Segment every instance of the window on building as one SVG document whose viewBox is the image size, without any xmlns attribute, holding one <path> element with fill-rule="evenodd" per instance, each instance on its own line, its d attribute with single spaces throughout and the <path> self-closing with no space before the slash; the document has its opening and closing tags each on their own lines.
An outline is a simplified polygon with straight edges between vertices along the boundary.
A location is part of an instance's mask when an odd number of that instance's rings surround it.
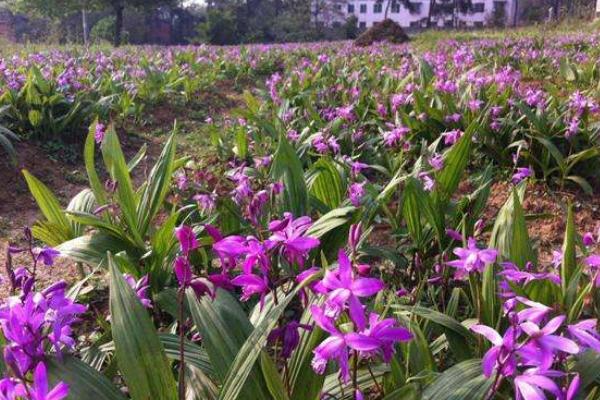
<svg viewBox="0 0 600 400">
<path fill-rule="evenodd" d="M 400 11 L 400 5 L 399 3 L 394 1 L 392 4 L 391 8 L 391 12 L 394 13 L 399 13 Z"/>
<path fill-rule="evenodd" d="M 485 11 L 485 3 L 474 3 L 472 8 L 473 12 L 480 13 Z"/>
<path fill-rule="evenodd" d="M 366 28 L 366 22 L 364 21 L 360 21 L 359 24 L 359 28 L 364 28 L 362 29 Z"/>
<path fill-rule="evenodd" d="M 341 11 L 342 7 L 342 5 L 340 4 L 336 4 L 335 6 L 336 10 Z"/>
<path fill-rule="evenodd" d="M 354 13 L 354 4 L 348 4 L 347 7 L 347 12 L 351 14 L 352 13 Z"/>
<path fill-rule="evenodd" d="M 360 4 L 360 13 L 364 14 L 365 13 L 367 12 L 367 5 L 365 4 Z"/>
<path fill-rule="evenodd" d="M 418 2 L 409 2 L 409 9 L 411 14 L 420 14 L 422 9 L 422 3 Z"/>
<path fill-rule="evenodd" d="M 484 23 L 481 21 L 475 21 L 474 23 L 474 27 L 478 28 L 482 28 L 484 27 Z"/>
<path fill-rule="evenodd" d="M 380 2 L 376 2 L 373 6 L 373 12 L 376 13 L 381 13 L 383 9 L 383 4 Z"/>
<path fill-rule="evenodd" d="M 410 23 L 410 27 L 412 28 L 416 28 L 420 27 L 420 21 L 411 21 Z"/>
</svg>

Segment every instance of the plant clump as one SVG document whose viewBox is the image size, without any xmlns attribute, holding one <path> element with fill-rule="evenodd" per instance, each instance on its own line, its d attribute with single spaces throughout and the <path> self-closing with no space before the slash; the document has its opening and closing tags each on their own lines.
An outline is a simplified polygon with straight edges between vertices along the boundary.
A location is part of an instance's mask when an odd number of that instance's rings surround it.
<svg viewBox="0 0 600 400">
<path fill-rule="evenodd" d="M 390 19 L 386 19 L 377 23 L 357 37 L 354 43 L 358 46 L 369 46 L 377 42 L 387 42 L 397 44 L 405 43 L 410 40 L 408 36 L 400 25 Z"/>
</svg>

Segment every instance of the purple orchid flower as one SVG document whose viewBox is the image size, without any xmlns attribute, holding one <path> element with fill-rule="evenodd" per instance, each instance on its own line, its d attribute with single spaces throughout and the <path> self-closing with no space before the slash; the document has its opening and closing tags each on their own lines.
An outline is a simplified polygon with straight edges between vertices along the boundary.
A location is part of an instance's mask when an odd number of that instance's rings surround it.
<svg viewBox="0 0 600 400">
<path fill-rule="evenodd" d="M 48 379 L 46 367 L 41 361 L 34 370 L 33 377 L 33 385 L 28 390 L 31 400 L 60 400 L 68 397 L 69 389 L 68 385 L 63 382 L 59 382 L 55 387 L 49 390 L 48 385 Z"/>
<path fill-rule="evenodd" d="M 428 162 L 435 171 L 438 171 L 442 169 L 444 165 L 444 159 L 442 155 L 440 154 L 435 153 L 428 161 Z"/>
<path fill-rule="evenodd" d="M 513 184 L 517 184 L 527 178 L 533 176 L 533 170 L 529 167 L 518 167 L 520 168 L 516 168 L 516 173 L 513 175 L 512 180 Z"/>
<path fill-rule="evenodd" d="M 525 360 L 526 365 L 532 365 L 544 370 L 549 369 L 553 362 L 555 350 L 571 354 L 577 354 L 580 350 L 579 346 L 572 340 L 554 334 L 563 323 L 566 318 L 565 316 L 557 316 L 549 321 L 544 327 L 540 328 L 536 323 L 529 321 L 524 322 L 520 324 L 520 328 L 528 335 L 530 339 L 518 352 Z"/>
<path fill-rule="evenodd" d="M 41 259 L 46 266 L 52 266 L 56 258 L 60 256 L 60 252 L 50 247 L 46 247 L 40 248 L 34 248 L 33 251 L 36 256 L 36 261 Z"/>
<path fill-rule="evenodd" d="M 485 354 L 482 360 L 482 366 L 483 372 L 486 377 L 491 377 L 494 370 L 497 369 L 500 374 L 504 376 L 511 376 L 516 369 L 517 363 L 515 352 L 517 341 L 519 334 L 514 328 L 510 327 L 506 330 L 503 337 L 493 329 L 484 325 L 474 325 L 469 328 L 475 332 L 483 336 L 495 345 L 489 349 Z"/>
<path fill-rule="evenodd" d="M 364 182 L 362 183 L 354 183 L 349 187 L 348 192 L 349 198 L 352 205 L 356 207 L 360 207 L 363 198 L 365 194 L 364 186 L 365 184 Z"/>
<path fill-rule="evenodd" d="M 94 136 L 96 143 L 98 144 L 102 143 L 103 140 L 106 132 L 106 126 L 103 124 L 98 122 L 95 127 Z"/>
<path fill-rule="evenodd" d="M 187 255 L 193 250 L 197 249 L 199 245 L 194 232 L 192 228 L 186 225 L 182 225 L 175 229 L 175 235 L 180 244 L 180 248 L 181 252 Z"/>
<path fill-rule="evenodd" d="M 268 240 L 276 245 L 281 246 L 283 255 L 291 263 L 296 263 L 303 269 L 304 263 L 307 258 L 310 251 L 319 246 L 321 242 L 316 238 L 305 235 L 307 231 L 312 225 L 312 220 L 305 216 L 294 219 L 291 213 L 284 213 L 284 218 L 281 220 L 274 220 L 269 223 L 269 230 L 273 233 Z"/>
<path fill-rule="evenodd" d="M 144 307 L 149 309 L 152 308 L 152 303 L 148 296 L 148 290 L 150 287 L 148 283 L 149 279 L 148 275 L 143 276 L 137 282 L 134 277 L 128 274 L 122 274 L 125 280 L 131 288 L 135 291 L 136 295 Z"/>
<path fill-rule="evenodd" d="M 390 362 L 394 352 L 394 345 L 398 342 L 405 342 L 410 340 L 414 337 L 406 328 L 396 326 L 396 319 L 390 318 L 381 320 L 379 315 L 372 312 L 369 316 L 369 327 L 360 333 L 353 332 L 346 334 L 346 343 L 353 349 L 359 351 L 362 357 L 367 358 L 380 353 L 385 363 Z"/>
<path fill-rule="evenodd" d="M 597 331 L 597 319 L 586 319 L 588 320 L 583 320 L 571 325 L 567 325 L 567 330 L 570 336 L 579 344 L 581 348 L 588 348 L 600 353 L 600 336 Z"/>
<path fill-rule="evenodd" d="M 302 324 L 296 321 L 292 321 L 282 327 L 274 329 L 268 336 L 268 341 L 272 343 L 277 341 L 281 341 L 282 345 L 281 358 L 288 359 L 299 344 L 300 338 L 299 329 L 303 329 L 307 331 L 312 331 L 312 325 Z"/>
<path fill-rule="evenodd" d="M 455 248 L 453 252 L 460 258 L 457 260 L 447 262 L 447 265 L 457 268 L 457 272 L 454 276 L 458 279 L 462 279 L 472 272 L 482 272 L 487 265 L 494 263 L 498 254 L 498 251 L 494 249 L 478 249 L 475 238 L 468 238 L 467 248 Z"/>
<path fill-rule="evenodd" d="M 260 295 L 260 308 L 262 309 L 264 305 L 265 296 L 269 291 L 269 282 L 266 276 L 262 277 L 254 274 L 249 273 L 247 274 L 243 274 L 236 277 L 231 280 L 231 283 L 242 288 L 242 294 L 241 301 L 248 301 L 253 295 L 258 294 Z"/>
<path fill-rule="evenodd" d="M 541 371 L 534 369 L 529 369 L 524 374 L 517 376 L 514 380 L 516 400 L 546 400 L 547 398 L 544 392 L 549 392 L 553 394 L 557 400 L 563 398 L 562 392 L 556 383 L 547 376 L 550 375 L 563 375 L 558 371 Z"/>
<path fill-rule="evenodd" d="M 331 335 L 326 339 L 313 350 L 314 357 L 311 363 L 313 370 L 318 374 L 324 374 L 328 360 L 333 360 L 337 361 L 340 371 L 340 377 L 342 381 L 347 382 L 350 376 L 349 369 L 349 362 L 348 347 L 345 340 L 345 335 L 339 332 L 335 326 L 332 319 L 326 316 L 322 309 L 315 305 L 310 308 L 313 318 L 319 327 Z"/>
<path fill-rule="evenodd" d="M 348 306 L 349 312 L 352 319 L 357 326 L 359 330 L 363 330 L 366 324 L 366 320 L 359 297 L 369 297 L 379 292 L 384 288 L 384 284 L 380 279 L 372 278 L 355 278 L 353 275 L 351 262 L 344 251 L 341 248 L 338 254 L 338 268 L 333 271 L 327 271 L 321 283 L 322 287 L 328 292 L 325 304 L 325 312 L 328 317 L 336 317 Z"/>
</svg>

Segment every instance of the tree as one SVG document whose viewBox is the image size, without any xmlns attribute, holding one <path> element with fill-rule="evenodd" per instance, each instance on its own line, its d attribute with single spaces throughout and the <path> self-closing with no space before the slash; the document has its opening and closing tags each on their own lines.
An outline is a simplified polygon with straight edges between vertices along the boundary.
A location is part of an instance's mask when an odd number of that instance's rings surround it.
<svg viewBox="0 0 600 400">
<path fill-rule="evenodd" d="M 149 10 L 162 6 L 174 6 L 178 4 L 179 0 L 96 0 L 105 7 L 112 9 L 115 19 L 115 29 L 113 42 L 114 46 L 120 46 L 122 42 L 123 22 L 123 13 L 126 7 L 130 7 Z"/>
<path fill-rule="evenodd" d="M 87 13 L 92 10 L 97 8 L 100 4 L 97 0 L 12 0 L 9 4 L 13 11 L 19 12 L 38 17 L 45 17 L 57 23 L 66 16 L 75 12 L 81 12 L 83 40 L 87 45 L 89 36 L 89 29 L 87 21 Z"/>
<path fill-rule="evenodd" d="M 115 18 L 115 28 L 113 42 L 114 46 L 118 46 L 122 43 L 123 20 L 123 13 L 126 7 L 130 7 L 149 10 L 166 5 L 173 6 L 178 4 L 180 0 L 12 0 L 11 4 L 11 8 L 16 11 L 48 18 L 56 21 L 71 13 L 76 12 L 81 13 L 84 42 L 87 42 L 89 28 L 87 25 L 87 13 L 92 10 L 97 9 L 111 9 Z"/>
</svg>

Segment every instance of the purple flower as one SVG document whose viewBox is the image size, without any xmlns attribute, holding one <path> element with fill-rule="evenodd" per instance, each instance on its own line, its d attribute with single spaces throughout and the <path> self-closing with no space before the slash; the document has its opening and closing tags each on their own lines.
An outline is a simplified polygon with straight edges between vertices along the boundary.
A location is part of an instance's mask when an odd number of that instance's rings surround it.
<svg viewBox="0 0 600 400">
<path fill-rule="evenodd" d="M 327 291 L 327 299 L 325 303 L 325 312 L 327 316 L 336 317 L 348 306 L 349 312 L 352 319 L 360 330 L 364 329 L 366 324 L 366 320 L 359 297 L 369 297 L 379 292 L 384 288 L 384 284 L 381 280 L 374 278 L 354 278 L 352 268 L 349 258 L 341 248 L 338 254 L 338 268 L 332 271 L 328 269 L 321 283 L 322 287 Z"/>
<path fill-rule="evenodd" d="M 553 310 L 551 308 L 545 305 L 538 302 L 535 302 L 523 297 L 516 297 L 515 300 L 529 307 L 522 310 L 517 313 L 517 321 L 520 323 L 525 321 L 529 321 L 538 324 Z"/>
<path fill-rule="evenodd" d="M 298 345 L 300 340 L 299 329 L 303 329 L 308 331 L 312 330 L 312 326 L 305 324 L 301 324 L 296 321 L 292 321 L 282 327 L 274 329 L 268 336 L 268 341 L 271 342 L 281 341 L 282 345 L 281 357 L 285 359 L 289 358 L 294 350 Z"/>
<path fill-rule="evenodd" d="M 524 374 L 517 376 L 514 380 L 516 400 L 546 400 L 547 398 L 544 393 L 544 391 L 550 392 L 555 396 L 554 398 L 559 399 L 563 398 L 562 392 L 556 383 L 545 374 L 552 374 L 552 371 L 539 372 L 535 369 L 528 369 Z M 558 371 L 557 370 L 558 374 L 563 374 Z"/>
<path fill-rule="evenodd" d="M 580 387 L 580 378 L 579 374 L 575 374 L 574 378 L 571 381 L 568 387 L 567 388 L 565 395 L 565 400 L 574 400 L 576 397 L 579 391 Z"/>
<path fill-rule="evenodd" d="M 325 315 L 323 311 L 317 305 L 312 305 L 310 309 L 313 318 L 318 326 L 331 335 L 326 339 L 313 350 L 314 356 L 311 365 L 314 371 L 318 374 L 324 374 L 328 360 L 333 360 L 337 361 L 340 371 L 340 377 L 342 381 L 347 382 L 350 376 L 349 370 L 348 353 L 348 347 L 345 340 L 345 335 L 339 332 L 334 325 L 333 320 Z"/>
<path fill-rule="evenodd" d="M 465 133 L 457 129 L 449 131 L 445 132 L 442 133 L 442 137 L 444 138 L 444 144 L 447 145 L 452 145 L 456 143 L 462 136 Z"/>
<path fill-rule="evenodd" d="M 177 257 L 174 263 L 174 271 L 178 281 L 180 287 L 184 288 L 189 286 L 193 277 L 193 276 L 190 264 L 187 258 L 181 256 Z"/>
<path fill-rule="evenodd" d="M 135 278 L 128 274 L 123 274 L 124 279 L 128 284 L 135 292 L 142 305 L 146 308 L 152 308 L 152 304 L 150 299 L 148 297 L 148 290 L 150 286 L 148 285 L 149 278 L 147 274 L 141 278 L 136 282 Z"/>
<path fill-rule="evenodd" d="M 231 283 L 242 288 L 242 295 L 241 300 L 246 301 L 250 299 L 253 295 L 258 294 L 260 295 L 260 304 L 261 310 L 264 305 L 265 297 L 269 290 L 269 282 L 266 276 L 261 277 L 255 274 L 247 273 L 238 276 L 231 280 Z"/>
<path fill-rule="evenodd" d="M 462 234 L 457 231 L 456 230 L 447 228 L 446 230 L 445 228 L 445 232 L 447 236 L 456 241 L 462 242 L 463 241 L 463 237 Z"/>
<path fill-rule="evenodd" d="M 482 360 L 482 366 L 483 372 L 486 377 L 491 377 L 494 370 L 498 369 L 499 373 L 504 376 L 509 376 L 513 374 L 517 366 L 517 362 L 515 352 L 518 336 L 515 330 L 511 327 L 507 329 L 503 336 L 493 329 L 484 325 L 474 325 L 469 328 L 475 332 L 483 336 L 495 345 L 489 349 L 485 354 Z"/>
<path fill-rule="evenodd" d="M 305 216 L 294 219 L 291 213 L 284 213 L 284 218 L 281 220 L 274 220 L 269 223 L 269 230 L 273 233 L 268 240 L 276 245 L 281 246 L 283 254 L 290 263 L 296 263 L 302 268 L 311 250 L 318 247 L 320 243 L 319 239 L 309 236 L 305 236 L 306 232 L 312 225 L 312 220 Z"/>
<path fill-rule="evenodd" d="M 592 232 L 586 232 L 583 236 L 582 238 L 583 244 L 587 247 L 591 246 L 595 244 L 595 240 Z"/>
<path fill-rule="evenodd" d="M 383 139 L 385 146 L 389 147 L 393 147 L 398 145 L 410 131 L 409 128 L 402 126 L 393 128 L 391 131 L 387 131 L 383 133 Z"/>
<path fill-rule="evenodd" d="M 104 124 L 98 122 L 95 127 L 94 136 L 96 143 L 100 144 L 103 140 L 105 135 L 106 129 L 105 125 L 102 125 Z"/>
<path fill-rule="evenodd" d="M 186 225 L 182 225 L 175 229 L 175 235 L 180 244 L 181 252 L 187 255 L 194 249 L 198 248 L 198 242 L 196 238 L 195 234 L 192 228 Z"/>
<path fill-rule="evenodd" d="M 496 249 L 479 249 L 474 238 L 469 238 L 468 241 L 467 248 L 455 248 L 453 252 L 460 258 L 446 264 L 458 269 L 455 277 L 458 279 L 462 279 L 471 272 L 482 272 L 486 266 L 495 262 L 498 252 Z"/>
<path fill-rule="evenodd" d="M 513 174 L 512 180 L 513 184 L 517 184 L 527 178 L 533 176 L 533 171 L 531 168 L 527 167 L 518 167 L 520 168 L 516 168 L 517 173 Z"/>
<path fill-rule="evenodd" d="M 44 364 L 40 362 L 35 369 L 33 376 L 33 385 L 28 390 L 30 396 L 30 400 L 60 400 L 68 397 L 69 389 L 68 385 L 63 382 L 59 382 L 55 387 L 49 390 L 48 385 L 48 380 L 46 368 Z"/>
<path fill-rule="evenodd" d="M 577 354 L 579 351 L 579 346 L 571 340 L 554 334 L 565 320 L 566 316 L 559 316 L 550 320 L 545 326 L 541 328 L 535 323 L 531 321 L 527 321 L 520 324 L 520 328 L 531 338 L 518 352 L 527 360 L 527 365 L 533 365 L 538 367 L 543 370 L 549 369 L 553 362 L 555 350 L 572 354 Z"/>
<path fill-rule="evenodd" d="M 365 183 L 353 183 L 349 188 L 349 195 L 350 201 L 355 207 L 359 207 L 361 204 L 363 197 L 365 193 L 364 187 Z"/>
<path fill-rule="evenodd" d="M 597 319 L 587 319 L 567 326 L 567 330 L 570 336 L 583 348 L 589 348 L 594 350 L 600 354 L 600 336 L 597 331 Z"/>
<path fill-rule="evenodd" d="M 46 247 L 40 248 L 35 248 L 33 251 L 36 256 L 36 261 L 41 259 L 46 266 L 52 266 L 56 257 L 60 256 L 60 252 L 50 247 Z"/>
<path fill-rule="evenodd" d="M 354 254 L 357 250 L 357 249 L 360 239 L 362 235 L 362 227 L 361 223 L 357 223 L 359 224 L 352 224 L 349 230 L 348 243 L 348 245 Z"/>
<path fill-rule="evenodd" d="M 425 172 L 421 172 L 418 176 L 421 181 L 423 185 L 424 190 L 430 192 L 434 189 L 435 185 L 435 181 L 432 179 L 430 175 Z"/>
<path fill-rule="evenodd" d="M 414 337 L 406 328 L 396 326 L 396 319 L 390 318 L 380 320 L 380 316 L 374 312 L 369 315 L 369 327 L 359 333 L 353 332 L 346 334 L 346 343 L 353 349 L 359 351 L 362 357 L 367 358 L 380 353 L 385 363 L 390 362 L 394 352 L 394 345 L 398 342 L 405 342 L 410 340 Z"/>
<path fill-rule="evenodd" d="M 197 194 L 192 198 L 198 203 L 198 207 L 200 208 L 202 212 L 207 213 L 214 211 L 216 207 L 217 198 L 216 194 L 213 193 L 209 194 Z"/>
<path fill-rule="evenodd" d="M 436 171 L 438 171 L 442 169 L 444 165 L 444 160 L 442 155 L 440 154 L 435 153 L 428 161 L 432 168 Z"/>
</svg>

